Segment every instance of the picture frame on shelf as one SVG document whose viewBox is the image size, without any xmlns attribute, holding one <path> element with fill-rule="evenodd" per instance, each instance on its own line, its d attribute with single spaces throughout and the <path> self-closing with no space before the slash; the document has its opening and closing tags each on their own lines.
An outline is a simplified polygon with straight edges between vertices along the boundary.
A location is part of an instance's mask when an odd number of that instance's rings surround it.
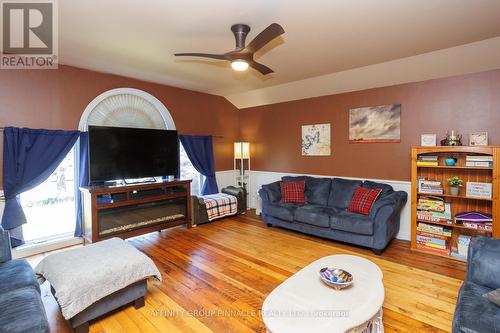
<svg viewBox="0 0 500 333">
<path fill-rule="evenodd" d="M 437 135 L 435 134 L 421 134 L 421 146 L 428 147 L 437 145 Z"/>
<path fill-rule="evenodd" d="M 473 132 L 469 134 L 469 145 L 472 146 L 488 146 L 488 132 L 484 131 L 480 132 Z"/>
</svg>

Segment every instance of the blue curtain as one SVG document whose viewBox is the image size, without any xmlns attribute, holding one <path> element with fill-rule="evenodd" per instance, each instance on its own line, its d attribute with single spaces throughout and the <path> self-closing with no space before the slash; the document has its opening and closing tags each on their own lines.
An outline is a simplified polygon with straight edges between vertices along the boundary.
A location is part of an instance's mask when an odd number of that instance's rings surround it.
<svg viewBox="0 0 500 333">
<path fill-rule="evenodd" d="M 205 181 L 202 187 L 202 195 L 214 194 L 218 192 L 218 189 L 215 174 L 215 167 L 213 150 L 212 137 L 210 136 L 202 136 L 180 135 L 179 138 L 186 152 L 189 159 L 196 170 L 206 177 Z"/>
<path fill-rule="evenodd" d="M 20 194 L 37 186 L 51 175 L 74 145 L 79 136 L 79 131 L 71 131 L 36 129 L 6 127 L 4 131 L 3 158 L 3 183 L 6 202 L 1 224 L 3 228 L 11 232 L 13 248 L 24 243 L 21 226 L 26 223 L 26 218 L 19 201 Z"/>
<path fill-rule="evenodd" d="M 89 176 L 88 133 L 86 132 L 81 132 L 77 145 L 76 155 L 77 157 L 76 166 L 77 164 L 76 173 L 75 199 L 76 209 L 76 223 L 74 237 L 81 237 L 82 235 L 83 216 L 82 205 L 82 197 L 79 188 L 80 187 L 89 185 Z"/>
</svg>

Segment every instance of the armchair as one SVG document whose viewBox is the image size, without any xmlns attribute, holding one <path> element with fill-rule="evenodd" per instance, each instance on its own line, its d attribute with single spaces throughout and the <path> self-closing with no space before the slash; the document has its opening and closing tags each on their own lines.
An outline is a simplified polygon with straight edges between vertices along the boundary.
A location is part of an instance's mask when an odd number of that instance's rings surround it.
<svg viewBox="0 0 500 333">
<path fill-rule="evenodd" d="M 49 333 L 49 326 L 41 299 L 39 286 L 32 270 L 26 260 L 12 260 L 9 234 L 0 226 L 0 332 L 20 333 L 33 332 Z"/>
<path fill-rule="evenodd" d="M 500 332 L 500 307 L 487 300 L 483 295 L 493 290 L 500 288 L 500 239 L 479 237 L 472 241 L 469 248 L 468 257 L 468 266 L 466 278 L 460 289 L 454 315 L 452 333 L 468 333 L 475 332 L 479 333 Z"/>
</svg>

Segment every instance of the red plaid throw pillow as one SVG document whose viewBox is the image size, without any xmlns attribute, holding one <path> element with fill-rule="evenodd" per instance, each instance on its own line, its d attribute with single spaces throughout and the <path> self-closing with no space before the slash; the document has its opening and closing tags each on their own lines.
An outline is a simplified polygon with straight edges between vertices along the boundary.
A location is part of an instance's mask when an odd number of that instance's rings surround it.
<svg viewBox="0 0 500 333">
<path fill-rule="evenodd" d="M 282 194 L 281 201 L 283 203 L 305 203 L 305 181 L 288 182 L 282 181 L 280 182 L 281 194 Z"/>
<path fill-rule="evenodd" d="M 355 190 L 350 203 L 347 209 L 348 211 L 365 215 L 369 215 L 371 209 L 374 203 L 380 194 L 383 189 L 370 189 L 359 187 Z"/>
</svg>

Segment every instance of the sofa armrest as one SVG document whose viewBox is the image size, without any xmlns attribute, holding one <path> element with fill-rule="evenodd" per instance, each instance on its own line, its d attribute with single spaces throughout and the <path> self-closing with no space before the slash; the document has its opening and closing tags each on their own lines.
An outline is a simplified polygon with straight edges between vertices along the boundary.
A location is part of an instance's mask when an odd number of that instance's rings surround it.
<svg viewBox="0 0 500 333">
<path fill-rule="evenodd" d="M 370 217 L 374 224 L 374 239 L 373 248 L 379 250 L 384 249 L 387 245 L 396 235 L 399 231 L 400 227 L 400 216 L 402 208 L 407 200 L 407 193 L 403 191 L 396 191 L 398 192 L 393 192 L 383 197 L 376 201 L 370 213 Z"/>
<path fill-rule="evenodd" d="M 477 237 L 471 243 L 469 247 L 468 257 L 467 280 L 471 281 L 482 286 L 488 287 L 492 289 L 496 289 L 500 288 L 500 279 L 497 277 L 500 276 L 500 239 Z"/>
<path fill-rule="evenodd" d="M 9 233 L 6 231 L 1 227 L 0 228 L 0 263 L 2 263 L 8 261 L 12 259 L 11 253 L 11 249 L 10 238 Z"/>
<path fill-rule="evenodd" d="M 246 191 L 243 187 L 239 187 L 229 186 L 228 187 L 222 188 L 221 192 L 227 194 L 232 195 L 236 197 L 238 201 L 237 212 L 239 214 L 246 212 L 247 208 L 247 195 Z"/>
<path fill-rule="evenodd" d="M 208 215 L 207 213 L 205 204 L 203 199 L 199 197 L 192 195 L 191 198 L 191 214 L 192 224 L 195 225 L 208 222 Z"/>
<path fill-rule="evenodd" d="M 407 201 L 408 196 L 406 192 L 402 191 L 395 191 L 377 200 L 374 204 L 370 212 L 370 218 L 375 221 L 381 215 L 387 215 L 382 213 L 384 212 L 384 207 L 388 206 L 393 207 L 393 211 L 397 211 L 398 214 Z"/>
<path fill-rule="evenodd" d="M 263 185 L 259 191 L 259 194 L 263 202 L 267 202 L 272 203 L 279 202 L 281 199 L 281 194 L 280 181 L 277 181 L 272 183 Z"/>
</svg>

